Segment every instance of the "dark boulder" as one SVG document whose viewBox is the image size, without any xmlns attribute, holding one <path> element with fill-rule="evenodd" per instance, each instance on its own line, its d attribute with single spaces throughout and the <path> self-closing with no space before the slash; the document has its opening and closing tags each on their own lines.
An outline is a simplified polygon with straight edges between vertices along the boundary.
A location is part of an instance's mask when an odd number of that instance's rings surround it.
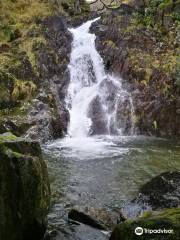
<svg viewBox="0 0 180 240">
<path fill-rule="evenodd" d="M 116 225 L 118 223 L 122 222 L 126 220 L 126 218 L 123 214 L 121 210 L 122 209 L 116 209 L 112 210 L 104 208 L 98 208 L 85 206 L 84 208 L 83 206 L 81 207 L 77 206 L 71 210 L 69 214 L 69 217 L 74 220 L 88 225 L 99 229 L 103 228 L 105 229 L 112 230 Z M 97 222 L 99 227 L 100 224 L 100 228 L 95 225 L 98 225 L 97 224 Z M 95 224 L 94 223 L 95 220 Z"/>
<path fill-rule="evenodd" d="M 90 118 L 92 122 L 90 132 L 91 135 L 101 134 L 105 134 L 108 133 L 106 118 L 105 120 L 104 115 L 105 114 L 102 107 L 101 100 L 99 96 L 98 96 L 93 99 L 93 100 L 90 104 L 88 113 L 88 117 Z"/>
<path fill-rule="evenodd" d="M 64 17 L 58 16 L 51 16 L 53 17 L 49 17 L 44 20 L 44 24 L 53 31 L 56 32 L 61 31 L 65 31 L 67 28 L 66 21 Z"/>
<path fill-rule="evenodd" d="M 159 175 L 154 178 L 145 184 L 144 184 L 140 190 L 142 194 L 141 199 L 142 197 L 144 202 L 145 202 L 153 208 L 151 209 L 159 209 L 166 208 L 179 207 L 180 203 L 180 171 L 175 171 L 173 172 L 166 172 Z"/>
</svg>

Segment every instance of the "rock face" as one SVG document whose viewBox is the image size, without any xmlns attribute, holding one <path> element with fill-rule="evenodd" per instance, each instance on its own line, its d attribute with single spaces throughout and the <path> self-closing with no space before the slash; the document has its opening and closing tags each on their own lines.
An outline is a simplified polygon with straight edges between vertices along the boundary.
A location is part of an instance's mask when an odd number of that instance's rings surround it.
<svg viewBox="0 0 180 240">
<path fill-rule="evenodd" d="M 159 6 L 157 1 L 150 1 L 128 1 L 130 5 L 123 4 L 120 8 L 116 10 L 108 11 L 102 15 L 100 20 L 93 24 L 91 30 L 97 35 L 96 44 L 97 48 L 104 60 L 107 72 L 120 76 L 124 79 L 124 85 L 132 95 L 134 106 L 134 122 L 137 128 L 137 133 L 150 135 L 165 136 L 180 135 L 179 95 L 180 93 L 178 69 L 180 68 L 177 61 L 179 40 L 178 35 L 178 24 L 172 20 L 172 14 L 176 14 L 178 3 L 173 7 L 172 3 Z M 172 21 L 168 21 L 168 28 L 166 25 L 168 15 Z"/>
<path fill-rule="evenodd" d="M 103 116 L 104 116 L 104 112 L 100 101 L 102 100 L 98 97 L 96 97 L 91 103 L 90 105 L 88 114 L 91 119 L 92 119 L 92 123 L 91 127 L 90 132 L 92 135 L 99 134 L 97 135 L 108 133 L 107 124 L 107 123 Z"/>
<path fill-rule="evenodd" d="M 69 114 L 64 105 L 64 98 L 66 94 L 66 90 L 69 82 L 69 73 L 67 67 L 69 60 L 69 56 L 71 49 L 71 35 L 68 31 L 65 19 L 62 17 L 53 16 L 55 17 L 49 17 L 45 19 L 42 24 L 43 29 L 45 29 L 44 36 L 46 40 L 46 44 L 42 44 L 41 46 L 37 47 L 36 55 L 38 72 L 40 73 L 40 81 L 39 92 L 33 102 L 31 109 L 29 113 L 30 114 L 29 118 L 30 122 L 34 122 L 34 126 L 31 127 L 27 133 L 31 138 L 36 139 L 39 137 L 40 139 L 47 140 L 56 138 L 61 137 L 65 134 L 67 130 L 67 126 L 69 119 Z"/>
<path fill-rule="evenodd" d="M 11 134 L 0 135 L 0 240 L 22 240 L 26 239 L 28 240 L 35 239 L 39 240 L 43 237 L 46 227 L 46 216 L 48 212 L 50 200 L 50 191 L 47 170 L 46 165 L 42 158 L 40 146 L 37 142 L 32 142 L 19 138 L 18 138 Z"/>
<path fill-rule="evenodd" d="M 2 62 L 0 72 L 0 88 L 3 90 L 0 94 L 0 134 L 9 131 L 18 136 L 27 136 L 35 140 L 45 141 L 63 136 L 66 132 L 69 119 L 69 114 L 65 107 L 64 100 L 66 93 L 67 86 L 69 82 L 69 73 L 67 67 L 69 60 L 69 56 L 71 49 L 71 42 L 72 38 L 67 28 L 66 21 L 64 17 L 51 16 L 53 17 L 47 17 L 40 21 L 35 30 L 30 28 L 28 29 L 26 34 L 27 42 L 24 42 L 24 39 L 19 38 L 15 41 L 20 41 L 16 44 L 13 43 L 8 49 L 9 53 L 7 58 L 4 48 L 0 54 L 0 60 L 2 57 Z M 31 48 L 29 53 L 26 46 L 26 51 L 22 51 L 23 44 L 30 44 Z M 17 52 L 14 52 L 14 48 L 16 48 Z"/>
<path fill-rule="evenodd" d="M 166 208 L 179 207 L 180 205 L 180 171 L 175 171 L 177 172 L 169 172 L 163 173 L 154 178 L 145 184 L 144 184 L 140 190 L 140 191 L 143 195 L 142 196 L 144 202 L 145 202 L 153 208 L 151 209 L 159 209 Z"/>
<path fill-rule="evenodd" d="M 145 216 L 133 221 L 128 221 L 124 223 L 118 225 L 113 232 L 110 238 L 110 240 L 143 240 L 147 239 L 152 240 L 156 239 L 171 240 L 178 240 L 180 235 L 180 209 L 168 209 L 163 212 L 159 213 L 153 212 L 155 213 L 150 213 Z M 138 227 L 154 230 L 155 228 L 156 230 L 160 229 L 173 230 L 173 234 L 171 233 L 162 234 L 158 233 L 154 234 L 148 234 L 136 235 L 134 230 Z"/>
<path fill-rule="evenodd" d="M 66 1 L 37 1 L 33 0 L 28 3 L 24 0 L 12 4 L 3 0 L 1 4 L 0 13 L 1 17 L 0 36 L 0 129 L 0 134 L 9 131 L 18 136 L 28 136 L 35 140 L 45 141 L 61 137 L 66 133 L 69 116 L 64 103 L 64 98 L 69 79 L 69 73 L 67 67 L 69 60 L 69 56 L 71 49 L 71 43 L 72 37 L 68 30 L 66 22 L 70 23 L 70 19 L 75 25 L 83 22 L 84 17 L 89 14 L 89 6 L 86 1 L 80 1 L 77 9 L 74 1 L 70 0 Z M 12 15 L 14 15 L 13 20 L 13 27 L 12 24 Z"/>
</svg>

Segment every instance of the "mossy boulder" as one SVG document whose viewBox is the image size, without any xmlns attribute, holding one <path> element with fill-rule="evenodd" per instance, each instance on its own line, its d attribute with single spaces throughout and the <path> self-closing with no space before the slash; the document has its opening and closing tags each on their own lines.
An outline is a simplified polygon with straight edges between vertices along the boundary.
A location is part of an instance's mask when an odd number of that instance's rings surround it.
<svg viewBox="0 0 180 240">
<path fill-rule="evenodd" d="M 30 141 L 19 138 L 7 132 L 6 134 L 0 135 L 0 240 L 25 240 L 35 239 L 39 240 L 43 237 L 46 227 L 46 216 L 48 212 L 50 200 L 50 190 L 46 165 L 42 158 L 40 146 L 37 142 Z"/>
<path fill-rule="evenodd" d="M 165 210 L 162 212 L 150 212 L 144 216 L 136 220 L 132 221 L 130 221 L 130 220 L 118 225 L 113 232 L 110 238 L 110 240 L 148 240 L 146 239 L 155 240 L 176 240 L 180 239 L 180 211 L 179 207 L 174 209 L 169 209 Z M 159 229 L 173 230 L 172 233 L 146 233 L 147 229 L 152 230 L 161 230 Z M 143 228 L 143 234 L 141 235 L 137 235 L 135 234 L 135 230 L 138 226 L 139 227 Z"/>
</svg>

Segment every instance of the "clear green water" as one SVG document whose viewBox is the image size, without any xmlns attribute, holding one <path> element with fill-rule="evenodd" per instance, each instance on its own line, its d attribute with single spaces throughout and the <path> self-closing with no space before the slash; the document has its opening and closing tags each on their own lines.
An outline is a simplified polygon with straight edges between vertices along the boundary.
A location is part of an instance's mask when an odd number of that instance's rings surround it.
<svg viewBox="0 0 180 240">
<path fill-rule="evenodd" d="M 173 170 L 180 170 L 180 140 L 172 140 L 152 138 L 142 137 L 112 137 L 102 136 L 104 137 L 76 139 L 66 138 L 43 146 L 45 158 L 47 162 L 51 183 L 52 192 L 57 201 L 69 203 L 75 205 L 81 205 L 100 207 L 115 206 L 121 207 L 127 202 L 137 196 L 139 189 L 142 185 L 153 177 L 163 172 Z"/>
</svg>

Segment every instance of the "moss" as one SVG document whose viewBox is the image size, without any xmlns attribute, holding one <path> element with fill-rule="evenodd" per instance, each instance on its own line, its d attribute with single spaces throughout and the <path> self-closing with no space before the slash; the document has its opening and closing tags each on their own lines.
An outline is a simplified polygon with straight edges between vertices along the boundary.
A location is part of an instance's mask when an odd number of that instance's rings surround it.
<svg viewBox="0 0 180 240">
<path fill-rule="evenodd" d="M 35 239 L 41 239 L 44 233 L 44 223 L 46 215 L 48 212 L 50 198 L 49 181 L 48 183 L 47 169 L 44 161 L 42 160 L 41 151 L 38 143 L 33 142 L 29 142 L 20 138 L 17 138 L 9 134 L 0 135 L 2 140 L 0 140 L 0 154 L 1 158 L 0 165 L 0 189 L 1 193 L 0 198 L 0 239 L 11 239 L 16 240 L 31 239 L 35 236 Z"/>
<path fill-rule="evenodd" d="M 39 46 L 43 45 L 41 44 L 46 44 L 46 41 L 44 37 L 40 35 L 41 36 L 33 37 L 27 37 L 23 40 L 21 46 L 20 44 L 20 49 L 21 51 L 25 51 L 32 66 L 35 72 L 36 70 L 37 72 L 36 65 L 36 57 L 35 53 L 39 48 Z"/>
<path fill-rule="evenodd" d="M 11 93 L 13 88 L 14 80 L 15 79 L 10 73 L 0 70 L 0 90 L 1 88 L 0 95 L 0 108 L 4 108 L 11 104 Z"/>
<path fill-rule="evenodd" d="M 31 98 L 35 92 L 37 88 L 35 84 L 32 82 L 31 81 L 27 81 L 15 80 L 14 84 L 14 88 L 12 94 L 12 100 L 15 101 L 24 99 Z"/>
<path fill-rule="evenodd" d="M 103 42 L 103 45 L 111 48 L 117 48 L 116 43 L 111 40 L 107 40 Z"/>
<path fill-rule="evenodd" d="M 151 239 L 152 240 L 157 240 L 161 239 L 166 240 L 178 240 L 180 235 L 180 208 L 175 208 L 177 209 L 169 209 L 165 210 L 162 212 L 153 212 L 149 213 L 138 219 L 133 221 L 127 221 L 124 223 L 118 225 L 113 232 L 111 237 L 110 240 L 141 240 Z M 136 228 L 136 227 L 140 227 L 148 229 L 173 229 L 173 234 L 144 234 L 140 236 L 136 235 L 134 232 Z"/>
<path fill-rule="evenodd" d="M 38 1 L 33 0 L 29 1 L 21 0 L 17 1 L 7 0 L 1 0 L 0 9 L 0 13 L 2 22 L 1 23 L 0 28 L 2 31 L 0 41 L 6 41 L 10 39 L 10 35 L 12 31 L 16 29 L 20 29 L 23 33 L 26 32 L 30 25 L 34 23 L 38 22 L 39 19 L 42 19 L 47 16 L 52 15 L 54 7 L 51 1 L 42 1 L 38 0 Z"/>
<path fill-rule="evenodd" d="M 159 9 L 163 10 L 171 6 L 173 6 L 173 1 L 171 0 L 166 0 L 162 1 L 159 5 Z"/>
<path fill-rule="evenodd" d="M 177 56 L 176 64 L 175 67 L 174 76 L 176 84 L 180 87 L 180 56 Z"/>
<path fill-rule="evenodd" d="M 17 137 L 11 133 L 10 132 L 5 134 L 0 135 L 0 142 L 8 141 L 17 140 Z"/>
</svg>

